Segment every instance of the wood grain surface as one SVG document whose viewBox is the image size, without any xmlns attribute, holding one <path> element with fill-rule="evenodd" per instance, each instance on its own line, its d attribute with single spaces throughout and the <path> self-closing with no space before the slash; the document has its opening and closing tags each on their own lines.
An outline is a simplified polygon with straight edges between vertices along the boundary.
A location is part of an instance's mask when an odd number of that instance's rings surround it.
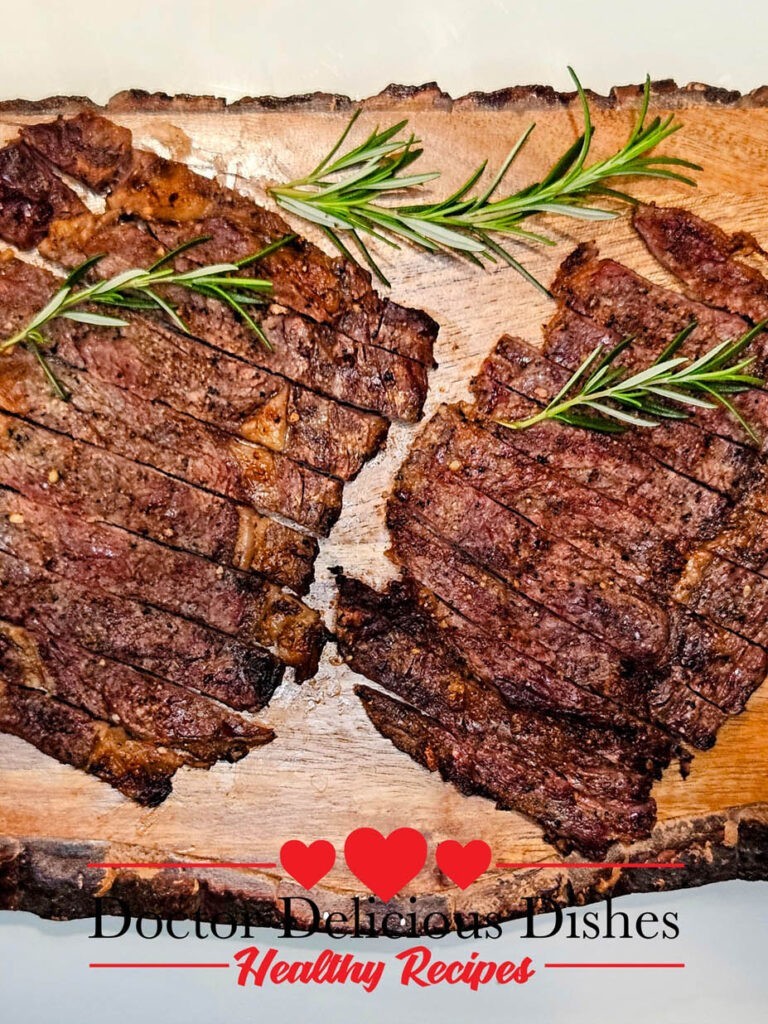
<svg viewBox="0 0 768 1024">
<path fill-rule="evenodd" d="M 0 735 L 0 905 L 57 917 L 90 915 L 94 893 L 121 893 L 135 909 L 176 908 L 177 913 L 210 913 L 232 901 L 261 923 L 274 924 L 276 898 L 303 892 L 279 870 L 279 849 L 285 839 L 331 839 L 340 855 L 347 833 L 364 824 L 387 832 L 403 824 L 419 828 L 433 848 L 441 839 L 486 839 L 497 861 L 559 861 L 530 819 L 496 809 L 489 800 L 465 797 L 411 761 L 373 730 L 351 690 L 356 676 L 339 662 L 331 643 L 316 678 L 300 687 L 286 681 L 261 717 L 277 731 L 277 741 L 234 765 L 178 772 L 171 797 L 157 809 L 140 808 L 101 782 L 46 757 L 16 738 Z M 439 874 L 432 858 L 400 899 L 415 895 L 438 908 L 468 907 L 513 916 L 526 895 L 539 897 L 542 908 L 629 891 L 688 886 L 727 877 L 768 877 L 768 686 L 753 695 L 745 714 L 725 724 L 715 749 L 696 756 L 686 781 L 672 767 L 654 790 L 660 820 L 652 839 L 630 850 L 614 849 L 608 859 L 683 859 L 687 868 L 677 871 L 491 870 L 464 894 Z M 110 106 L 110 115 L 133 131 L 136 144 L 176 158 L 263 201 L 265 185 L 315 165 L 346 123 L 348 102 L 338 97 L 233 104 L 126 94 Z M 426 416 L 441 402 L 468 397 L 467 384 L 498 337 L 508 331 L 540 345 L 540 326 L 552 313 L 550 302 L 506 267 L 484 273 L 462 262 L 404 250 L 396 255 L 378 248 L 395 301 L 424 308 L 441 324 Z M 454 186 L 485 156 L 496 166 L 532 119 L 538 126 L 508 179 L 511 187 L 537 179 L 579 131 L 578 109 L 565 97 L 543 90 L 509 90 L 503 95 L 445 102 L 439 89 L 392 91 L 366 102 L 359 131 L 406 115 L 426 145 L 425 168 L 445 171 L 435 194 Z M 645 198 L 684 204 L 728 230 L 749 230 L 768 247 L 768 112 L 763 91 L 741 99 L 695 88 L 655 90 L 654 110 L 677 109 L 684 128 L 666 148 L 704 165 L 696 191 L 667 182 L 638 184 L 636 191 Z M 418 428 L 395 426 L 386 449 L 345 491 L 343 516 L 322 549 L 310 600 L 333 626 L 333 565 L 379 585 L 394 572 L 385 555 L 384 495 Z M 595 238 L 601 250 L 662 283 L 671 283 L 634 237 L 626 217 L 599 226 L 551 219 L 544 227 L 558 239 L 557 247 L 519 253 L 538 277 L 548 283 L 560 261 L 578 241 Z M 595 157 L 620 145 L 633 120 L 639 90 L 628 87 L 595 104 Z M 109 871 L 85 868 L 88 861 L 278 861 L 271 871 Z M 312 896 L 322 909 L 334 910 L 362 888 L 340 858 Z M 59 100 L 36 105 L 4 104 L 0 109 L 0 142 L 11 138 L 19 125 L 78 104 Z"/>
</svg>

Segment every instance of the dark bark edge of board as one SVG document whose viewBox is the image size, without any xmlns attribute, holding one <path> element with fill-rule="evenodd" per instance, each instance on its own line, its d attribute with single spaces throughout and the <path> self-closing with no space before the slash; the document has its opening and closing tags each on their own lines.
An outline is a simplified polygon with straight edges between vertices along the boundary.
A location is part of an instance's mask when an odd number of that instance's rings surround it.
<svg viewBox="0 0 768 1024">
<path fill-rule="evenodd" d="M 257 927 L 282 928 L 284 896 L 309 896 L 323 910 L 351 912 L 353 892 L 323 888 L 307 892 L 288 879 L 280 879 L 278 867 L 274 873 L 229 869 L 118 869 L 88 868 L 88 863 L 142 863 L 153 859 L 146 849 L 99 841 L 86 842 L 36 838 L 0 838 L 0 909 L 27 911 L 44 918 L 62 920 L 93 917 L 96 896 L 120 898 L 134 916 L 156 914 L 164 918 L 208 920 L 228 913 Z M 423 894 L 425 874 L 419 875 L 411 891 L 418 896 L 416 906 L 408 903 L 409 890 L 385 906 L 406 915 L 416 909 L 420 928 L 428 912 L 442 912 L 452 924 L 454 913 L 496 914 L 499 920 L 510 920 L 525 914 L 527 897 L 534 899 L 535 912 L 546 913 L 558 907 L 578 906 L 632 893 L 668 891 L 735 879 L 768 881 L 768 804 L 762 803 L 700 817 L 674 819 L 658 826 L 648 841 L 610 850 L 609 859 L 633 862 L 680 861 L 686 865 L 681 869 L 534 869 L 488 872 L 464 892 L 454 887 L 433 867 L 434 892 Z M 360 892 L 364 912 L 374 911 L 379 922 L 385 905 L 368 903 L 366 893 Z M 294 919 L 296 927 L 305 926 L 307 906 L 299 901 Z M 431 850 L 426 871 L 435 861 Z M 105 902 L 105 913 L 117 911 Z"/>
<path fill-rule="evenodd" d="M 575 91 L 561 92 L 550 86 L 534 85 L 506 87 L 492 92 L 472 92 L 454 99 L 433 82 L 418 86 L 390 85 L 374 96 L 359 100 L 344 95 L 315 92 L 284 97 L 266 96 L 257 97 L 247 96 L 231 102 L 212 95 L 169 94 L 135 89 L 120 91 L 102 107 L 87 97 L 55 96 L 34 100 L 19 99 L 0 101 L 0 114 L 33 115 L 63 113 L 89 108 L 116 115 L 123 113 L 181 113 L 314 112 L 323 113 L 353 110 L 358 107 L 375 110 L 395 106 L 401 109 L 459 111 L 504 111 L 516 109 L 542 109 L 568 106 L 578 101 Z M 745 93 L 696 82 L 681 86 L 671 79 L 652 81 L 651 92 L 655 105 L 669 109 L 705 105 L 720 107 L 753 109 L 768 107 L 768 84 Z M 640 85 L 613 86 L 605 96 L 586 89 L 590 102 L 598 109 L 619 109 L 637 107 L 644 88 Z"/>
</svg>

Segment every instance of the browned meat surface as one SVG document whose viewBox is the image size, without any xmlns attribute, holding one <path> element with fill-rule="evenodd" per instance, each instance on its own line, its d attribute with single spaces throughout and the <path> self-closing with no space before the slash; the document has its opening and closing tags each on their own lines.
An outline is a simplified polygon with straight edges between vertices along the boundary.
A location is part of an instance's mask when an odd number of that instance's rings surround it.
<svg viewBox="0 0 768 1024">
<path fill-rule="evenodd" d="M 49 332 L 59 357 L 73 368 L 89 371 L 84 381 L 107 382 L 151 403 L 160 402 L 183 414 L 186 422 L 189 416 L 276 453 L 272 458 L 276 468 L 287 476 L 297 472 L 283 456 L 343 479 L 352 478 L 385 440 L 387 420 L 340 404 L 220 352 L 159 324 L 126 313 L 130 326 L 119 331 L 106 329 L 95 332 L 81 324 L 58 320 Z M 0 294 L 7 334 L 23 323 L 55 292 L 58 281 L 47 272 L 16 260 L 0 264 Z"/>
<path fill-rule="evenodd" d="M 104 521 L 150 537 L 162 543 L 206 556 L 221 564 L 254 571 L 286 583 L 298 590 L 305 590 L 313 569 L 312 563 L 317 549 L 313 540 L 256 513 L 244 505 L 238 505 L 191 486 L 142 464 L 41 428 L 17 417 L 0 416 L 0 477 L 4 484 L 31 498 L 92 521 Z"/>
<path fill-rule="evenodd" d="M 736 258 L 737 253 L 761 251 L 753 238 L 742 233 L 729 235 L 716 225 L 680 208 L 662 208 L 649 205 L 637 207 L 632 218 L 633 225 L 653 256 L 682 282 L 686 292 L 691 298 L 748 318 L 756 322 L 768 318 L 768 281 L 759 270 Z"/>
<path fill-rule="evenodd" d="M 165 290 L 191 330 L 185 335 L 150 310 L 128 310 L 119 329 L 59 319 L 45 326 L 45 359 L 70 400 L 64 401 L 47 387 L 30 340 L 0 358 L 0 615 L 21 645 L 5 643 L 0 673 L 11 697 L 37 688 L 35 709 L 71 707 L 71 728 L 83 745 L 71 751 L 8 718 L 8 728 L 53 754 L 103 776 L 144 803 L 155 800 L 90 763 L 103 721 L 108 749 L 134 759 L 137 780 L 153 770 L 141 751 L 153 744 L 176 751 L 185 763 L 206 765 L 223 756 L 233 760 L 272 738 L 270 731 L 216 705 L 211 697 L 241 711 L 266 705 L 288 665 L 299 682 L 315 674 L 326 633 L 318 614 L 298 599 L 312 583 L 319 536 L 328 535 L 341 510 L 343 487 L 384 444 L 391 419 L 417 420 L 423 407 L 437 326 L 427 314 L 398 305 L 374 292 L 369 273 L 294 236 L 280 249 L 244 271 L 273 281 L 273 301 L 258 313 L 272 352 L 222 303 L 179 288 Z M 131 132 L 89 111 L 20 129 L 19 138 L 0 150 L 0 238 L 69 270 L 93 254 L 102 257 L 89 276 L 108 277 L 130 267 L 148 267 L 185 239 L 207 235 L 206 244 L 176 257 L 177 269 L 238 260 L 289 234 L 287 223 L 245 197 L 176 163 L 133 148 Z M 0 253 L 0 342 L 22 330 L 62 286 L 63 277 L 8 252 Z M 170 770 L 156 789 L 156 803 L 170 791 Z"/>
<path fill-rule="evenodd" d="M 244 644 L 226 634 L 146 604 L 86 587 L 0 551 L 0 617 L 38 634 L 49 634 L 56 638 L 69 640 L 96 654 L 108 657 L 206 694 L 238 710 L 257 710 L 265 706 L 282 678 L 283 666 L 268 650 Z"/>
<path fill-rule="evenodd" d="M 12 685 L 38 690 L 78 707 L 95 717 L 119 726 L 134 739 L 173 748 L 188 763 L 203 767 L 222 759 L 237 761 L 252 748 L 269 742 L 274 736 L 270 729 L 206 697 L 111 659 L 96 656 L 64 638 L 58 640 L 47 634 L 36 636 L 25 629 L 0 622 L 0 673 Z"/>
<path fill-rule="evenodd" d="M 107 209 L 145 221 L 169 248 L 189 237 L 208 235 L 212 240 L 198 251 L 196 257 L 207 262 L 221 262 L 216 253 L 226 250 L 229 260 L 249 254 L 290 232 L 285 221 L 239 194 L 197 174 L 184 165 L 131 147 L 130 134 L 95 114 L 86 112 L 73 119 L 61 118 L 52 125 L 24 127 L 21 133 L 24 141 L 52 163 L 93 188 L 109 191 Z M 344 259 L 330 258 L 311 243 L 300 238 L 267 258 L 261 268 L 274 283 L 276 302 L 316 321 L 332 325 L 355 340 L 385 345 L 407 357 L 431 366 L 436 324 L 420 311 L 406 310 L 380 298 L 372 289 L 369 274 Z"/>
<path fill-rule="evenodd" d="M 46 236 L 53 220 L 62 220 L 85 213 L 86 207 L 75 193 L 57 177 L 41 159 L 25 143 L 15 143 L 0 150 L 0 238 L 25 250 L 37 244 Z"/>
<path fill-rule="evenodd" d="M 88 587 L 125 596 L 194 620 L 233 636 L 247 646 L 272 647 L 283 662 L 296 668 L 303 679 L 314 674 L 325 634 L 318 613 L 263 579 L 151 541 L 111 526 L 96 524 L 61 512 L 44 503 L 38 503 L 8 491 L 0 490 L 0 550 Z"/>
<path fill-rule="evenodd" d="M 459 653 L 447 644 L 440 631 L 418 610 L 407 587 L 395 586 L 383 596 L 357 581 L 340 578 L 338 628 L 340 651 L 354 668 L 390 689 L 405 705 L 364 688 L 362 693 L 368 714 L 390 739 L 432 770 L 438 770 L 466 792 L 484 792 L 505 808 L 521 808 L 541 821 L 548 834 L 600 857 L 614 838 L 633 838 L 653 821 L 654 805 L 649 795 L 655 773 L 668 763 L 675 745 L 651 730 L 646 736 L 647 756 L 638 757 L 636 737 L 578 722 L 508 707 L 494 686 L 480 683 L 468 670 Z"/>
<path fill-rule="evenodd" d="M 344 576 L 340 579 L 337 624 L 340 652 L 352 667 L 387 690 L 356 688 L 369 717 L 379 731 L 412 758 L 468 793 L 479 793 L 535 818 L 556 844 L 602 857 L 611 843 L 647 837 L 655 819 L 650 783 L 675 753 L 686 760 L 679 743 L 707 750 L 728 718 L 741 712 L 768 669 L 768 524 L 764 454 L 723 410 L 618 436 L 579 430 L 551 420 L 523 430 L 511 430 L 502 422 L 525 418 L 546 407 L 589 353 L 636 335 L 622 355 L 623 365 L 638 369 L 654 359 L 678 331 L 697 320 L 684 351 L 689 357 L 743 333 L 748 323 L 739 317 L 654 284 L 587 245 L 563 262 L 554 284 L 560 308 L 545 329 L 545 354 L 516 338 L 502 337 L 473 382 L 474 403 L 441 407 L 420 432 L 400 470 L 386 508 L 392 557 L 403 575 L 382 594 Z M 768 426 L 766 395 L 755 389 L 737 400 L 746 417 L 761 430 Z M 640 788 L 616 783 L 616 769 L 638 771 L 647 754 L 645 782 Z M 681 243 L 673 258 L 693 267 L 702 255 Z M 757 335 L 751 349 L 764 367 L 766 338 Z M 690 289 L 699 298 L 719 305 L 713 293 Z M 654 242 L 667 251 L 667 241 L 657 229 Z M 597 750 L 611 766 L 591 760 Z"/>
<path fill-rule="evenodd" d="M 748 327 L 746 321 L 740 317 L 689 299 L 678 293 L 652 283 L 616 261 L 598 258 L 597 246 L 591 244 L 580 247 L 563 262 L 551 290 L 564 304 L 620 338 L 631 336 L 635 339 L 618 360 L 618 365 L 645 366 L 655 359 L 675 335 L 695 321 L 697 325 L 678 352 L 682 355 L 699 356 L 719 342 L 738 339 Z M 734 404 L 753 427 L 760 438 L 762 448 L 768 441 L 768 391 L 755 390 L 734 397 Z M 749 443 L 749 439 L 737 421 L 723 409 L 700 410 L 697 420 L 701 427 L 739 443 Z M 760 376 L 768 365 L 768 336 L 762 335 L 755 339 L 751 350 L 756 359 L 753 369 Z M 579 365 L 584 355 L 570 350 L 567 336 L 560 339 L 561 346 L 557 360 L 566 365 Z M 610 336 L 606 336 L 603 344 L 610 344 Z M 553 357 L 548 346 L 545 354 Z"/>
<path fill-rule="evenodd" d="M 140 804 L 156 806 L 171 793 L 173 776 L 183 760 L 179 755 L 151 744 L 129 738 L 123 729 L 93 717 L 85 712 L 36 689 L 13 685 L 0 674 L 0 729 L 32 744 L 44 753 L 95 776 L 111 785 Z"/>
</svg>

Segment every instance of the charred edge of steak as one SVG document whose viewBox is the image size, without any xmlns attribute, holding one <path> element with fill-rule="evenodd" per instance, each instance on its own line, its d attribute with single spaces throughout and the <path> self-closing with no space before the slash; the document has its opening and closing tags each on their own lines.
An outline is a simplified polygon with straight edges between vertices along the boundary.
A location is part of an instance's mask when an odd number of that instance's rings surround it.
<svg viewBox="0 0 768 1024">
<path fill-rule="evenodd" d="M 84 585 L 148 603 L 236 637 L 247 646 L 273 646 L 282 660 L 304 672 L 315 670 L 325 635 L 319 614 L 292 595 L 258 577 L 219 566 L 197 556 L 171 549 L 111 526 L 89 522 L 76 517 L 53 512 L 51 508 L 0 488 L 0 548 L 16 557 Z"/>
<path fill-rule="evenodd" d="M 284 665 L 267 650 L 246 647 L 234 638 L 145 604 L 80 585 L 24 563 L 0 551 L 0 616 L 15 624 L 42 630 L 59 639 L 68 639 L 93 653 L 103 655 L 215 698 L 237 710 L 260 709 L 268 702 L 282 678 Z"/>
<path fill-rule="evenodd" d="M 667 764 L 677 744 L 653 726 L 636 720 L 623 736 L 592 723 L 561 719 L 504 701 L 495 685 L 479 681 L 468 668 L 466 661 L 418 601 L 418 591 L 411 578 L 393 582 L 382 595 L 358 580 L 340 576 L 337 623 L 339 651 L 350 665 L 451 727 L 457 724 L 481 733 L 487 728 L 504 733 L 508 722 L 516 743 L 523 743 L 531 757 L 552 758 L 570 752 L 583 765 L 616 765 L 629 772 L 654 773 Z M 543 742 L 536 731 L 544 724 L 558 744 Z"/>
<path fill-rule="evenodd" d="M 634 806 L 621 826 L 607 820 L 609 814 L 587 816 L 575 801 L 549 794 L 540 802 L 534 789 L 525 792 L 523 788 L 531 785 L 524 773 L 518 774 L 521 789 L 509 791 L 509 769 L 518 767 L 486 758 L 482 742 L 475 738 L 457 737 L 438 722 L 409 706 L 367 686 L 357 684 L 355 691 L 374 727 L 397 747 L 431 772 L 437 771 L 444 780 L 451 783 L 465 796 L 478 795 L 492 799 L 500 809 L 521 811 L 537 820 L 544 830 L 544 839 L 566 854 L 577 848 L 596 858 L 603 859 L 612 843 L 618 840 L 633 841 L 650 835 L 655 819 L 655 803 L 651 800 Z"/>
<path fill-rule="evenodd" d="M 20 141 L 0 149 L 0 238 L 22 249 L 28 249 L 39 244 L 46 236 L 53 220 L 64 220 L 87 212 L 87 208 L 75 193 L 57 177 L 29 146 Z"/>
<path fill-rule="evenodd" d="M 85 712 L 39 691 L 12 685 L 0 675 L 0 729 L 32 744 L 45 754 L 99 778 L 140 804 L 152 807 L 161 804 L 172 791 L 172 777 L 183 761 L 179 755 L 171 751 L 162 751 L 152 744 L 130 739 L 121 727 L 96 720 Z"/>
<path fill-rule="evenodd" d="M 42 691 L 113 725 L 120 725 L 133 739 L 171 747 L 184 756 L 185 763 L 206 767 L 218 760 L 238 761 L 252 748 L 270 742 L 274 737 L 273 731 L 198 694 L 109 659 L 99 658 L 65 639 L 59 641 L 42 631 L 36 633 L 0 620 L 0 673 L 13 685 Z"/>
<path fill-rule="evenodd" d="M 57 167 L 98 191 L 110 191 L 109 206 L 162 227 L 165 223 L 189 224 L 217 214 L 227 221 L 229 233 L 247 226 L 251 233 L 250 252 L 290 231 L 283 218 L 254 204 L 251 200 L 195 173 L 182 164 L 133 148 L 130 132 L 92 112 L 84 112 L 73 118 L 60 118 L 51 124 L 27 126 L 21 130 L 22 139 Z M 264 272 L 274 281 L 277 301 L 337 326 L 357 339 L 371 341 L 430 366 L 433 362 L 433 347 L 438 325 L 422 311 L 405 309 L 382 299 L 372 290 L 370 274 L 345 259 L 328 257 L 313 244 L 298 238 L 263 261 Z M 212 234 L 197 227 L 195 234 Z"/>
</svg>

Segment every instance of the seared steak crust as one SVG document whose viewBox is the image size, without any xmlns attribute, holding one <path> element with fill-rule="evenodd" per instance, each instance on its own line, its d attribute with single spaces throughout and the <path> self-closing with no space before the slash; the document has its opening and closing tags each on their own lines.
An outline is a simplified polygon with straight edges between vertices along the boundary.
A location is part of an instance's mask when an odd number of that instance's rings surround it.
<svg viewBox="0 0 768 1024">
<path fill-rule="evenodd" d="M 759 270 L 736 258 L 737 253 L 762 252 L 756 241 L 744 233 L 729 235 L 716 225 L 680 208 L 664 208 L 649 205 L 636 207 L 632 220 L 633 225 L 653 256 L 682 282 L 686 292 L 691 298 L 758 322 L 768 317 L 768 281 Z"/>
</svg>

